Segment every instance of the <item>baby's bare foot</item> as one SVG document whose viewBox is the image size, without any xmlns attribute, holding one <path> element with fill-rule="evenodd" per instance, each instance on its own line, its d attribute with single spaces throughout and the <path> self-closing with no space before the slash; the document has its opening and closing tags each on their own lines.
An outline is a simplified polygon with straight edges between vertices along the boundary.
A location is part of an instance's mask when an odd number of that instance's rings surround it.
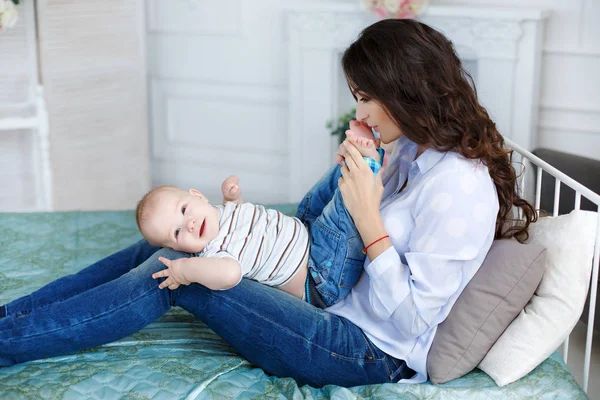
<svg viewBox="0 0 600 400">
<path fill-rule="evenodd" d="M 223 202 L 233 202 L 237 204 L 242 204 L 241 190 L 239 184 L 239 177 L 235 176 L 236 175 L 231 175 L 223 182 L 221 187 L 223 196 Z"/>
<path fill-rule="evenodd" d="M 381 157 L 377 149 L 377 145 L 372 131 L 368 127 L 361 123 L 353 120 L 354 121 L 350 121 L 350 129 L 346 131 L 346 137 L 359 151 L 363 157 L 371 158 L 377 162 L 381 162 Z"/>
</svg>

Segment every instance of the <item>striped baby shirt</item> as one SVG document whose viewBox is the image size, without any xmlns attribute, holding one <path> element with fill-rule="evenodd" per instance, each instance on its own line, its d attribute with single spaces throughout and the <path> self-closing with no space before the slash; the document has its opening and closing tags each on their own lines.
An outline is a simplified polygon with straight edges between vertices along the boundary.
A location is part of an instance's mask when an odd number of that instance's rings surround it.
<svg viewBox="0 0 600 400">
<path fill-rule="evenodd" d="M 220 210 L 219 234 L 197 255 L 203 257 L 230 257 L 236 259 L 242 267 L 242 277 L 252 279 L 271 286 L 277 287 L 289 282 L 307 260 L 309 253 L 309 238 L 307 229 L 299 219 L 284 215 L 278 211 L 250 203 L 236 204 L 228 201 L 225 205 L 214 206 Z"/>
</svg>

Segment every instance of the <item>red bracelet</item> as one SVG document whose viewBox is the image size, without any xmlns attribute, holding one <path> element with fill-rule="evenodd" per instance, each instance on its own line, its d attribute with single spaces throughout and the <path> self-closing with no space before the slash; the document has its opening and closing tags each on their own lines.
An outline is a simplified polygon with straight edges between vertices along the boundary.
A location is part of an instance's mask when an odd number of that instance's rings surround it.
<svg viewBox="0 0 600 400">
<path fill-rule="evenodd" d="M 374 241 L 367 246 L 362 250 L 362 253 L 366 255 L 367 253 L 367 249 L 373 245 L 374 244 L 386 238 L 389 238 L 389 235 L 386 235 Z"/>
</svg>

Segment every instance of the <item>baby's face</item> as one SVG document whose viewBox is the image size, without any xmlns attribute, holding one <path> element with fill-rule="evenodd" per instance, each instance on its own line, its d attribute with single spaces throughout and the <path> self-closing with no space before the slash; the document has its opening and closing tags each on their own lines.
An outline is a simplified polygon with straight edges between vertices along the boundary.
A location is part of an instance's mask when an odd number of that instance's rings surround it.
<svg viewBox="0 0 600 400">
<path fill-rule="evenodd" d="M 154 198 L 150 216 L 142 224 L 142 231 L 148 240 L 163 247 L 169 247 L 175 250 L 192 253 L 199 252 L 203 250 L 209 242 L 217 236 L 219 231 L 219 220 L 220 214 L 217 208 L 211 205 L 201 193 L 192 189 L 188 191 L 174 189 L 161 192 Z"/>
</svg>

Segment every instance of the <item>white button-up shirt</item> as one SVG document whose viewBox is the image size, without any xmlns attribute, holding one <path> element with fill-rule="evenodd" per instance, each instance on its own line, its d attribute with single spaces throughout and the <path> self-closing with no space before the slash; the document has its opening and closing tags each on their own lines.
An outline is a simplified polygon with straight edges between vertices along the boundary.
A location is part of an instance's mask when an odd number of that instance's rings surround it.
<svg viewBox="0 0 600 400">
<path fill-rule="evenodd" d="M 439 324 L 447 317 L 457 298 L 481 265 L 494 239 L 495 224 L 499 207 L 496 189 L 486 166 L 479 160 L 469 160 L 454 152 L 441 153 L 429 148 L 414 161 L 418 146 L 403 136 L 395 144 L 383 177 L 384 191 L 380 209 L 384 225 L 393 245 L 372 261 L 365 259 L 365 270 L 349 295 L 340 302 L 328 308 L 329 312 L 347 318 L 361 328 L 370 340 L 380 349 L 393 357 L 404 360 L 417 373 L 414 378 L 402 381 L 410 384 L 427 381 L 427 355 Z M 407 186 L 398 193 L 406 180 Z"/>
</svg>

